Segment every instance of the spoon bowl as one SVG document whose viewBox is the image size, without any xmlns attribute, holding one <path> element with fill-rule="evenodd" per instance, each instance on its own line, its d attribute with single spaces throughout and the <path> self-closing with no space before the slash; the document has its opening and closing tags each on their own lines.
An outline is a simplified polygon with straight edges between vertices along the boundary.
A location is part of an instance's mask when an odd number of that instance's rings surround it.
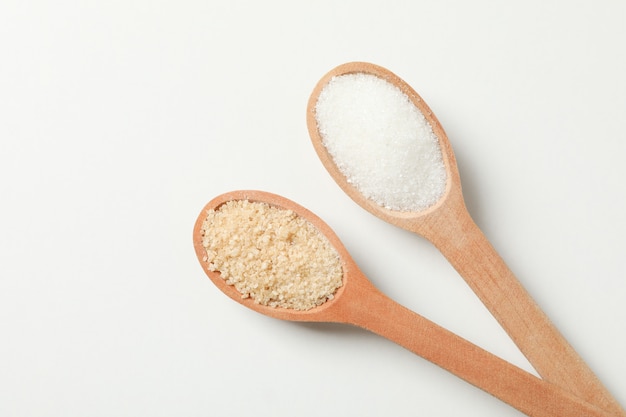
<svg viewBox="0 0 626 417">
<path fill-rule="evenodd" d="M 462 196 L 460 176 L 458 170 L 454 153 L 443 127 L 427 104 L 412 87 L 396 75 L 382 67 L 370 63 L 352 62 L 338 66 L 322 77 L 315 87 L 308 101 L 307 114 L 307 126 L 315 151 L 325 167 L 339 186 L 358 204 L 374 215 L 390 223 L 405 229 L 414 231 L 419 230 L 420 234 L 427 234 L 429 216 L 440 211 L 447 206 L 465 205 Z M 355 185 L 349 182 L 336 164 L 333 158 L 324 144 L 324 140 L 318 128 L 315 109 L 320 95 L 331 80 L 340 76 L 360 73 L 373 75 L 384 80 L 397 87 L 404 94 L 426 119 L 438 141 L 446 174 L 446 184 L 445 191 L 436 203 L 425 209 L 417 212 L 392 210 L 383 206 L 364 196 Z"/>
<path fill-rule="evenodd" d="M 252 190 L 243 190 L 226 193 L 216 197 L 207 203 L 196 220 L 193 231 L 193 241 L 196 254 L 206 273 L 213 283 L 223 292 L 232 299 L 245 306 L 264 315 L 283 320 L 311 322 L 333 321 L 337 310 L 335 306 L 342 298 L 348 288 L 348 295 L 344 297 L 349 299 L 352 287 L 358 287 L 359 283 L 356 278 L 352 279 L 353 273 L 356 267 L 349 254 L 332 229 L 316 215 L 305 208 L 281 196 L 265 192 Z M 253 202 L 266 203 L 276 208 L 293 211 L 313 225 L 331 244 L 339 254 L 344 274 L 342 285 L 334 295 L 334 298 L 321 305 L 309 310 L 301 310 L 271 307 L 256 303 L 252 297 L 243 298 L 241 293 L 232 285 L 227 284 L 218 271 L 211 271 L 208 267 L 206 260 L 206 250 L 202 244 L 203 236 L 202 226 L 208 210 L 217 210 L 224 202 L 246 200 Z"/>
<path fill-rule="evenodd" d="M 354 325 L 371 331 L 400 345 L 498 398 L 530 416 L 543 417 L 610 417 L 608 413 L 568 392 L 552 384 L 546 382 L 503 360 L 398 304 L 376 289 L 359 269 L 339 239 L 329 226 L 313 213 L 292 201 L 274 194 L 258 191 L 234 191 L 214 198 L 203 209 L 196 220 L 193 232 L 193 242 L 196 254 L 202 268 L 214 284 L 230 298 L 257 312 L 274 318 L 293 321 L 342 323 Z M 305 311 L 260 305 L 250 298 L 243 298 L 233 285 L 227 285 L 218 271 L 211 271 L 208 264 L 206 251 L 203 245 L 203 224 L 208 211 L 218 209 L 222 204 L 234 200 L 243 200 L 266 203 L 277 208 L 289 210 L 308 221 L 322 233 L 339 254 L 343 273 L 342 285 L 333 298 L 321 305 Z"/>
<path fill-rule="evenodd" d="M 370 63 L 353 62 L 338 66 L 322 77 L 313 90 L 307 106 L 307 124 L 312 143 L 321 161 L 336 183 L 359 205 L 376 216 L 390 223 L 423 236 L 436 246 L 469 285 L 542 377 L 617 415 L 626 416 L 625 412 L 585 363 L 563 337 L 526 291 L 471 218 L 464 203 L 460 178 L 452 148 L 444 130 L 432 111 L 418 94 L 405 82 L 387 69 Z M 368 198 L 344 175 L 325 144 L 324 133 L 320 131 L 317 110 L 317 105 L 324 90 L 335 78 L 352 74 L 372 75 L 398 88 L 426 119 L 437 139 L 446 173 L 446 188 L 436 203 L 420 211 L 402 211 L 389 209 Z M 329 116 L 339 120 L 342 116 L 338 110 Z M 351 103 L 350 110 L 361 103 Z"/>
</svg>

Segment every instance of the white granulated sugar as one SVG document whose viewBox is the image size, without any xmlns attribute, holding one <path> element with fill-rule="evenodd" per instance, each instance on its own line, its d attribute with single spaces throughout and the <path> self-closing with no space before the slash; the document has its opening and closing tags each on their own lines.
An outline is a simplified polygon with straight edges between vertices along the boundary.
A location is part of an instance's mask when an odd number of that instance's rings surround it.
<svg viewBox="0 0 626 417">
<path fill-rule="evenodd" d="M 447 177 L 438 140 L 424 116 L 419 110 L 399 88 L 375 75 L 356 73 L 334 77 L 321 91 L 315 109 L 318 128 L 324 144 L 339 169 L 350 183 L 356 187 L 364 196 L 379 205 L 392 210 L 416 212 L 423 210 L 436 203 L 445 191 Z"/>
<path fill-rule="evenodd" d="M 234 285 L 244 298 L 252 297 L 257 303 L 268 306 L 302 310 L 307 310 L 320 305 L 333 298 L 336 291 L 342 284 L 343 271 L 339 254 L 324 235 L 309 222 L 292 211 L 277 208 L 264 203 L 242 200 L 226 202 L 216 210 L 209 210 L 202 227 L 207 266 L 210 271 L 218 271 L 227 284 Z"/>
</svg>

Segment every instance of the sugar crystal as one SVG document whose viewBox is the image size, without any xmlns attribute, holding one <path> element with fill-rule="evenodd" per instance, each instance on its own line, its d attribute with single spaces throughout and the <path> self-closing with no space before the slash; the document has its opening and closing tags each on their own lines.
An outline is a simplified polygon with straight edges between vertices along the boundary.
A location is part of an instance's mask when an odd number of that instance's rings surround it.
<svg viewBox="0 0 626 417">
<path fill-rule="evenodd" d="M 333 77 L 321 91 L 315 109 L 316 120 L 323 144 L 348 182 L 367 198 L 379 205 L 392 210 L 418 212 L 430 207 L 438 201 L 445 191 L 447 176 L 438 140 L 426 118 L 399 88 L 377 76 L 363 73 L 355 73 Z"/>
</svg>

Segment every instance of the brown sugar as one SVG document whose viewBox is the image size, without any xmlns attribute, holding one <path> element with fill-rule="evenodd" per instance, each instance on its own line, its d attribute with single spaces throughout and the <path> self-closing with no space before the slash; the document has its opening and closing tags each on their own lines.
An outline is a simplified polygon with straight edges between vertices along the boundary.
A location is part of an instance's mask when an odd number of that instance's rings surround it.
<svg viewBox="0 0 626 417">
<path fill-rule="evenodd" d="M 307 310 L 320 305 L 331 299 L 342 284 L 342 267 L 339 255 L 326 238 L 309 222 L 292 211 L 273 207 L 266 203 L 253 202 L 246 200 L 234 200 L 226 203 L 214 210 L 209 210 L 202 227 L 203 235 L 202 243 L 206 251 L 206 260 L 209 270 L 218 271 L 227 284 L 234 285 L 244 298 L 250 297 L 262 305 L 300 310 Z"/>
</svg>

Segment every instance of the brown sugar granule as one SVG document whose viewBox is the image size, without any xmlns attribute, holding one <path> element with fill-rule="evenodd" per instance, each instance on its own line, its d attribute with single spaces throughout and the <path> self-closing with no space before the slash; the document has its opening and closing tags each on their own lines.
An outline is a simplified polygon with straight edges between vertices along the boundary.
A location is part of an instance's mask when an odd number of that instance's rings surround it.
<svg viewBox="0 0 626 417">
<path fill-rule="evenodd" d="M 250 297 L 262 305 L 300 310 L 307 310 L 320 305 L 331 299 L 342 284 L 342 269 L 339 255 L 326 238 L 310 223 L 290 210 L 281 209 L 262 203 L 243 200 L 234 200 L 221 205 L 217 210 L 209 210 L 203 225 L 203 245 L 207 252 L 206 260 L 210 271 L 218 271 L 227 284 L 234 285 L 244 298 Z"/>
</svg>

